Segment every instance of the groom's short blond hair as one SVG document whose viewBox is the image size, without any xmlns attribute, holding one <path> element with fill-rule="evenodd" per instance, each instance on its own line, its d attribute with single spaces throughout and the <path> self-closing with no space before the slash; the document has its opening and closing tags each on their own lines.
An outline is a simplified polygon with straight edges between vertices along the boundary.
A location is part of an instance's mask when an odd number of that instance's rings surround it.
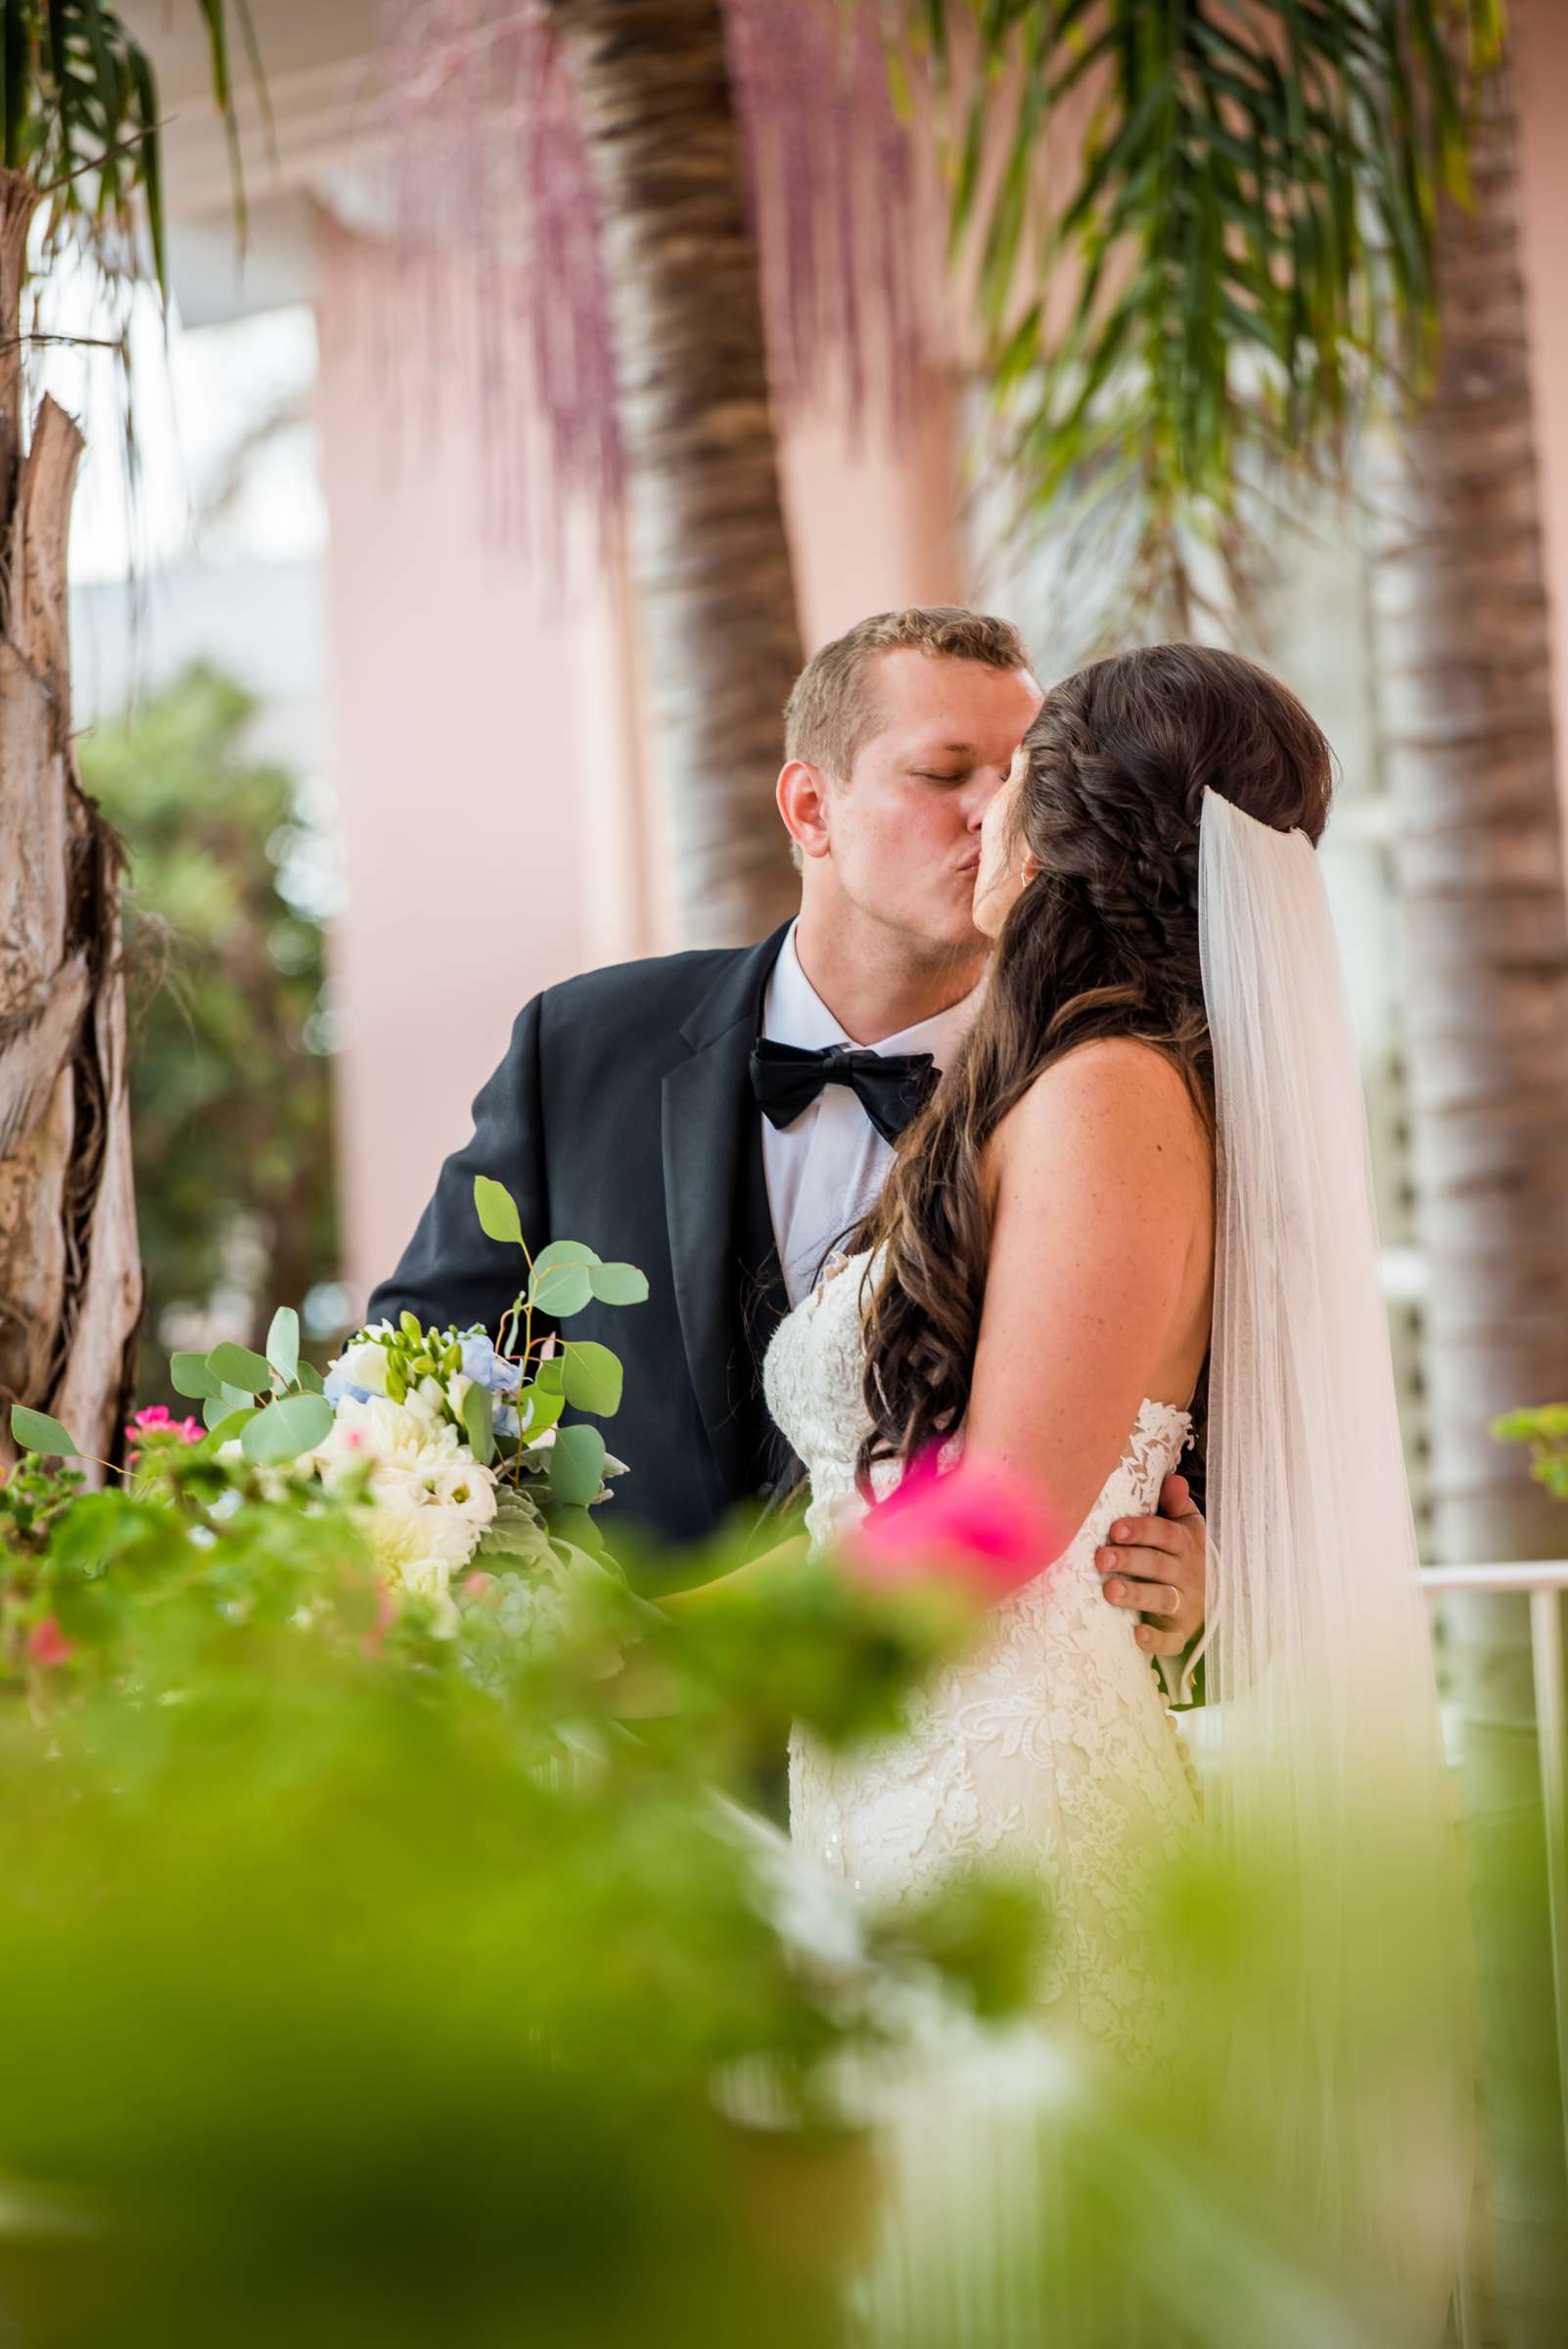
<svg viewBox="0 0 1568 2349">
<path fill-rule="evenodd" d="M 840 781 L 848 777 L 862 744 L 876 731 L 879 715 L 875 685 L 876 656 L 892 650 L 914 649 L 935 657 L 976 662 L 1004 671 L 1031 668 L 1029 653 L 1015 626 L 1004 620 L 959 607 L 911 607 L 863 619 L 841 636 L 818 649 L 797 678 L 785 709 L 785 757 L 813 764 Z"/>
</svg>

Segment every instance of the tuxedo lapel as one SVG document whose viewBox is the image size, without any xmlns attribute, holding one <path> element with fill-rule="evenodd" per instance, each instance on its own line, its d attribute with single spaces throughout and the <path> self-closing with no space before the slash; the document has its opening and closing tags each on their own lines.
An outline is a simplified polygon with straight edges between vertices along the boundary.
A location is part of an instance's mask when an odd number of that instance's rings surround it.
<svg viewBox="0 0 1568 2349">
<path fill-rule="evenodd" d="M 734 1499 L 746 1494 L 752 1473 L 752 1419 L 747 1406 L 752 1364 L 739 1328 L 739 1274 L 736 1259 L 736 1221 L 750 1126 L 755 1120 L 749 1071 L 766 982 L 784 936 L 782 929 L 761 944 L 737 953 L 680 1030 L 690 1054 L 666 1074 L 662 1089 L 662 1153 L 675 1299 L 691 1383 L 726 1490 Z"/>
</svg>

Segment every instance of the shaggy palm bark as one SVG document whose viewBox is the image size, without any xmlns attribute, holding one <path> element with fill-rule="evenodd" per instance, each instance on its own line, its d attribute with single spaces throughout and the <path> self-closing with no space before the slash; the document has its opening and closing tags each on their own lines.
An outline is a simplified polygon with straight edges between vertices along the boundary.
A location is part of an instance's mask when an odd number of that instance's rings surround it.
<svg viewBox="0 0 1568 2349">
<path fill-rule="evenodd" d="M 1411 422 L 1375 566 L 1385 739 L 1395 800 L 1410 970 L 1407 1031 L 1412 1137 L 1421 1236 L 1430 1270 L 1426 1356 L 1438 1548 L 1453 1560 L 1558 1556 L 1568 1550 L 1568 1513 L 1526 1476 L 1520 1453 L 1490 1439 L 1489 1420 L 1510 1405 L 1568 1398 L 1568 930 L 1528 367 L 1529 334 L 1516 231 L 1516 180 L 1506 81 L 1493 84 L 1473 158 L 1474 209 L 1447 209 L 1441 231 L 1442 361 L 1433 395 Z M 1444 1611 L 1450 1677 L 1461 1717 L 1483 1989 L 1496 2336 L 1514 2349 L 1562 2340 L 1568 2302 L 1559 2250 L 1568 2217 L 1550 2021 L 1552 1989 L 1528 1635 L 1523 1600 L 1457 1598 Z"/>
<path fill-rule="evenodd" d="M 0 1465 L 12 1459 L 9 1405 L 19 1401 L 62 1418 L 85 1454 L 114 1459 L 131 1384 L 142 1287 L 132 1189 L 123 990 L 119 965 L 119 852 L 115 839 L 79 787 L 71 739 L 67 552 L 72 488 L 83 442 L 69 417 L 46 398 L 24 448 L 20 323 L 26 238 L 38 194 L 23 175 L 0 175 Z"/>
<path fill-rule="evenodd" d="M 1428 1375 L 1438 1543 L 1453 1559 L 1558 1555 L 1568 1537 L 1561 1511 L 1487 1430 L 1496 1412 L 1568 1395 L 1568 934 L 1528 367 L 1529 334 L 1517 244 L 1511 130 L 1499 82 L 1473 156 L 1474 209 L 1447 208 L 1441 234 L 1442 360 L 1434 394 L 1409 421 L 1404 469 L 1382 530 L 1375 576 L 1386 757 L 1399 821 L 1399 859 L 1412 978 L 1407 1024 L 1412 1136 L 1423 1247 L 1430 1267 Z"/>
<path fill-rule="evenodd" d="M 792 910 L 799 895 L 773 801 L 783 706 L 803 657 L 775 452 L 757 254 L 747 207 L 719 0 L 573 0 L 559 9 L 599 181 L 627 467 L 630 539 L 645 656 L 642 680 L 656 772 L 669 812 L 682 938 L 688 945 L 729 944 L 758 939 Z"/>
</svg>

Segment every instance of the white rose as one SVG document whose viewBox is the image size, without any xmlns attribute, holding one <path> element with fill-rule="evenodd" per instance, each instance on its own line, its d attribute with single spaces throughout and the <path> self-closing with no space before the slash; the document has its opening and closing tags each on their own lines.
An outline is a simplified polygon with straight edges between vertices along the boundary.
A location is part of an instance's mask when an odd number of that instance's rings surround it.
<svg viewBox="0 0 1568 2349">
<path fill-rule="evenodd" d="M 441 1385 L 432 1374 L 425 1374 L 407 1394 L 405 1407 L 431 1429 L 442 1424 L 445 1418 L 445 1397 Z"/>
<path fill-rule="evenodd" d="M 445 1390 L 446 1405 L 454 1420 L 461 1426 L 463 1419 L 463 1402 L 475 1381 L 460 1371 L 452 1374 L 448 1379 Z"/>
<path fill-rule="evenodd" d="M 426 1489 L 432 1502 L 461 1517 L 468 1523 L 481 1531 L 492 1521 L 497 1510 L 494 1477 L 475 1460 L 473 1453 L 460 1446 L 457 1459 L 427 1474 Z"/>
<path fill-rule="evenodd" d="M 368 1341 L 362 1341 L 348 1346 L 340 1358 L 329 1365 L 329 1375 L 336 1369 L 350 1384 L 366 1389 L 372 1396 L 385 1398 L 390 1358 L 382 1345 Z"/>
</svg>

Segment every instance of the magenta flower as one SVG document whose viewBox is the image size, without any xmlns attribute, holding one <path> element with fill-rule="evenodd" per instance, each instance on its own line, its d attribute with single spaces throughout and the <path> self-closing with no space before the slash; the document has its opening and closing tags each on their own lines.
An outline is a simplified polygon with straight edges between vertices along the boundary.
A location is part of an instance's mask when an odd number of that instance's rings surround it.
<svg viewBox="0 0 1568 2349">
<path fill-rule="evenodd" d="M 188 1446 L 204 1440 L 206 1430 L 192 1416 L 176 1423 L 165 1405 L 153 1405 L 138 1411 L 123 1432 L 133 1449 L 137 1448 L 143 1436 L 150 1434 L 169 1434 Z"/>
<path fill-rule="evenodd" d="M 380 1578 L 375 1577 L 375 1616 L 370 1629 L 362 1635 L 360 1643 L 362 1651 L 367 1657 L 374 1657 L 380 1653 L 388 1634 L 397 1620 L 398 1607 L 395 1595 L 388 1584 Z"/>
<path fill-rule="evenodd" d="M 1066 1538 L 1056 1515 L 1034 1485 L 1011 1469 L 967 1458 L 944 1472 L 933 1451 L 907 1469 L 895 1491 L 874 1506 L 847 1537 L 843 1547 L 852 1570 L 866 1583 L 888 1584 L 926 1579 L 952 1580 L 966 1586 L 981 1603 L 994 1603 L 1035 1579 L 1062 1551 Z"/>
</svg>

